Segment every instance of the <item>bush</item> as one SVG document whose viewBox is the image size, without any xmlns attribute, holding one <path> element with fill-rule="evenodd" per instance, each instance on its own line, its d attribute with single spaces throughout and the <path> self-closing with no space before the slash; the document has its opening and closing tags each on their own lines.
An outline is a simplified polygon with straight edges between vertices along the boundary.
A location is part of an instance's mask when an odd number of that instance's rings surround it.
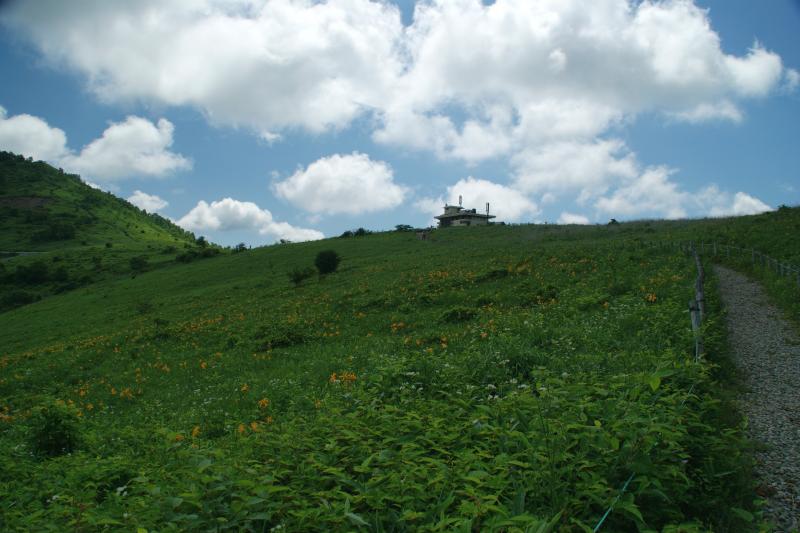
<svg viewBox="0 0 800 533">
<path fill-rule="evenodd" d="M 43 261 L 39 260 L 26 266 L 20 266 L 16 268 L 15 274 L 18 281 L 24 284 L 39 284 L 48 281 L 49 277 L 49 272 L 48 265 Z"/>
<path fill-rule="evenodd" d="M 22 290 L 14 290 L 5 295 L 0 301 L 2 304 L 0 307 L 7 308 L 12 308 L 26 305 L 33 302 L 37 299 L 35 295 L 29 292 Z"/>
<path fill-rule="evenodd" d="M 148 267 L 148 260 L 147 256 L 142 255 L 136 256 L 131 258 L 129 262 L 130 263 L 130 267 L 133 271 L 137 272 L 141 272 L 145 271 Z"/>
<path fill-rule="evenodd" d="M 31 425 L 30 444 L 33 451 L 38 455 L 44 457 L 53 457 L 73 452 L 77 448 L 79 439 L 78 428 L 78 419 L 76 411 L 60 401 L 56 401 L 38 409 L 31 419 Z"/>
<path fill-rule="evenodd" d="M 298 287 L 302 282 L 314 275 L 314 269 L 309 267 L 305 268 L 301 268 L 295 267 L 287 273 L 288 277 L 295 287 Z"/>
<path fill-rule="evenodd" d="M 325 250 L 318 253 L 314 263 L 320 275 L 330 274 L 336 271 L 341 260 L 341 257 L 333 250 Z"/>
</svg>

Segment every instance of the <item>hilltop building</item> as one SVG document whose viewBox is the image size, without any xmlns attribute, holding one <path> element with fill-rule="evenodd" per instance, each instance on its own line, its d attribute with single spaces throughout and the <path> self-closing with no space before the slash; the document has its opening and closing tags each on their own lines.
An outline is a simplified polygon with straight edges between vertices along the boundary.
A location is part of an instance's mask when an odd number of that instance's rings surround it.
<svg viewBox="0 0 800 533">
<path fill-rule="evenodd" d="M 485 225 L 489 224 L 490 219 L 497 218 L 489 213 L 489 203 L 486 204 L 486 213 L 477 213 L 475 209 L 466 209 L 462 207 L 462 199 L 459 195 L 459 206 L 445 204 L 444 209 L 444 213 L 435 217 L 439 221 L 438 223 L 440 228 L 446 227 L 457 226 Z"/>
</svg>

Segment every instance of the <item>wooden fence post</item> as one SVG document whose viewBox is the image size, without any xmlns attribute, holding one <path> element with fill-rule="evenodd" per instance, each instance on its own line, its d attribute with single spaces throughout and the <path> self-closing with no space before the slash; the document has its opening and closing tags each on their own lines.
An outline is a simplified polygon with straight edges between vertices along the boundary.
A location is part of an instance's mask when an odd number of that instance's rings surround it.
<svg viewBox="0 0 800 533">
<path fill-rule="evenodd" d="M 703 351 L 703 347 L 702 334 L 700 330 L 701 326 L 701 318 L 698 303 L 696 300 L 690 300 L 689 303 L 690 317 L 695 340 L 695 361 L 699 360 Z"/>
</svg>

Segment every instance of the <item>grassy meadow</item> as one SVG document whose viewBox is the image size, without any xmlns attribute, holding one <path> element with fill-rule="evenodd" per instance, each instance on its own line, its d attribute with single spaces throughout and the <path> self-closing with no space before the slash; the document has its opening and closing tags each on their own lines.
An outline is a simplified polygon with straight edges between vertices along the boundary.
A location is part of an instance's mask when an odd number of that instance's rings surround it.
<svg viewBox="0 0 800 533">
<path fill-rule="evenodd" d="M 639 223 L 605 227 L 499 226 L 435 231 L 427 242 L 406 231 L 268 247 L 187 264 L 171 263 L 136 276 L 107 279 L 0 314 L 0 477 L 0 522 L 3 530 L 150 531 L 217 530 L 264 531 L 591 531 L 613 503 L 601 531 L 756 531 L 760 526 L 742 425 L 720 393 L 718 365 L 725 365 L 725 342 L 713 290 L 706 325 L 707 361 L 695 362 L 687 302 L 693 294 L 694 261 L 671 247 L 651 248 L 643 242 L 706 232 L 705 228 Z M 318 251 L 334 248 L 343 258 L 337 272 L 292 286 L 286 272 L 312 265 Z"/>
</svg>

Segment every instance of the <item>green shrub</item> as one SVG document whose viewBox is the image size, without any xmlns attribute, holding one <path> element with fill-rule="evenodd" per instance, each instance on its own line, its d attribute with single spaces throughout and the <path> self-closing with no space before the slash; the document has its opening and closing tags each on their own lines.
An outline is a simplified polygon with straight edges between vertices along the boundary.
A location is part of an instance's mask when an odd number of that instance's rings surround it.
<svg viewBox="0 0 800 533">
<path fill-rule="evenodd" d="M 48 281 L 49 277 L 49 269 L 47 264 L 44 261 L 40 260 L 30 264 L 30 265 L 17 267 L 15 274 L 18 281 L 24 284 L 39 284 Z"/>
<path fill-rule="evenodd" d="M 73 452 L 79 444 L 78 417 L 75 409 L 68 406 L 62 401 L 54 401 L 36 410 L 30 421 L 30 445 L 35 454 L 41 457 L 53 457 Z"/>
<path fill-rule="evenodd" d="M 329 274 L 336 271 L 341 260 L 341 258 L 338 253 L 333 250 L 325 250 L 318 253 L 314 263 L 320 275 Z"/>
<path fill-rule="evenodd" d="M 287 272 L 287 274 L 291 282 L 297 287 L 304 281 L 312 277 L 314 273 L 314 269 L 309 267 L 303 268 L 296 267 L 291 270 Z"/>
<path fill-rule="evenodd" d="M 148 260 L 147 256 L 140 255 L 131 258 L 129 262 L 131 270 L 138 272 L 142 272 L 148 269 Z"/>
<path fill-rule="evenodd" d="M 13 308 L 28 304 L 33 302 L 37 299 L 35 295 L 29 292 L 22 290 L 14 290 L 2 297 L 2 308 Z"/>
</svg>

